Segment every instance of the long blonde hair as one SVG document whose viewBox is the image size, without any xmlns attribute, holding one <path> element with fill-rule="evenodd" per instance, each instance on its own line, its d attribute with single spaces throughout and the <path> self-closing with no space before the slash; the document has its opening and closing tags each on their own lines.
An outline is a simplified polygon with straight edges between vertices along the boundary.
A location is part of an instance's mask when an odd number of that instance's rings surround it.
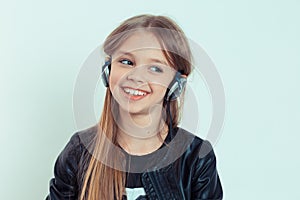
<svg viewBox="0 0 300 200">
<path fill-rule="evenodd" d="M 81 180 L 83 180 L 80 186 L 80 200 L 96 200 L 100 199 L 111 200 L 116 199 L 120 200 L 125 190 L 125 172 L 114 168 L 121 161 L 117 158 L 122 157 L 122 155 L 114 155 L 111 159 L 112 166 L 106 165 L 97 159 L 103 156 L 105 157 L 110 150 L 111 146 L 105 140 L 110 140 L 112 144 L 117 145 L 117 136 L 118 128 L 111 109 L 117 106 L 109 88 L 107 88 L 102 114 L 99 122 L 97 125 L 97 136 L 94 142 L 92 156 L 85 159 L 85 172 L 79 175 Z M 171 66 L 183 74 L 188 75 L 191 73 L 191 51 L 187 39 L 179 26 L 174 21 L 169 18 L 164 16 L 144 15 L 140 15 L 128 19 L 115 29 L 106 39 L 103 46 L 104 52 L 108 55 L 112 55 L 113 53 L 123 42 L 130 35 L 128 31 L 131 31 L 138 28 L 142 28 L 153 33 L 157 38 L 163 50 L 161 50 Z M 179 114 L 180 108 L 177 101 L 172 101 L 170 104 L 170 108 L 172 115 L 172 119 L 171 121 L 167 114 L 166 122 L 168 125 L 172 121 L 172 126 L 175 127 L 179 124 Z M 171 30 L 166 35 L 164 31 L 159 30 Z"/>
</svg>

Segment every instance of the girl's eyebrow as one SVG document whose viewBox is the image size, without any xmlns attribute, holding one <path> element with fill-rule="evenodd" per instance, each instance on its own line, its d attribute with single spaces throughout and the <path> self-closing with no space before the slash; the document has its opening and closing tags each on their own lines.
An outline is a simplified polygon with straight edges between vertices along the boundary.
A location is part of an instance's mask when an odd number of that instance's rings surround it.
<svg viewBox="0 0 300 200">
<path fill-rule="evenodd" d="M 168 64 L 164 61 L 159 59 L 153 58 L 148 59 L 152 62 L 159 63 L 163 65 L 168 66 Z"/>
<path fill-rule="evenodd" d="M 134 57 L 132 53 L 124 51 L 117 51 L 116 54 L 117 56 L 126 55 L 133 57 Z"/>
<path fill-rule="evenodd" d="M 151 58 L 147 59 L 151 62 L 154 62 L 159 63 L 163 65 L 168 66 L 167 62 L 166 62 L 163 60 L 156 58 Z M 121 50 L 116 52 L 116 56 L 118 56 L 127 55 L 131 57 L 135 57 L 132 53 L 125 51 Z"/>
</svg>

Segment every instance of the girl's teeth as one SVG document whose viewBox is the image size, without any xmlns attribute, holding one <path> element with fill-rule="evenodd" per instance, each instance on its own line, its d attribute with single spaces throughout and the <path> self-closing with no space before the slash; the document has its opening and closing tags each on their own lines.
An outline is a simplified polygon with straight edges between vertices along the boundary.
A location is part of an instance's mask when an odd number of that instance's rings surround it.
<svg viewBox="0 0 300 200">
<path fill-rule="evenodd" d="M 143 96 L 147 94 L 145 93 L 140 91 L 127 88 L 124 88 L 124 91 L 129 94 L 132 95 L 136 95 Z"/>
</svg>

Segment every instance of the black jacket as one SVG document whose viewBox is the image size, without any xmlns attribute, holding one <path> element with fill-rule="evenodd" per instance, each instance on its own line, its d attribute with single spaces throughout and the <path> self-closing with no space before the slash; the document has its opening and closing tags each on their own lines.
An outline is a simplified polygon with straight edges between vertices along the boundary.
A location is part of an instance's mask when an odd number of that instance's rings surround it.
<svg viewBox="0 0 300 200">
<path fill-rule="evenodd" d="M 180 200 L 199 199 L 222 199 L 223 193 L 222 188 L 216 167 L 216 158 L 214 152 L 210 143 L 188 132 L 181 128 L 174 128 L 168 135 L 165 141 L 169 146 L 164 153 L 160 153 L 160 164 L 164 161 L 169 164 L 162 167 L 148 169 L 142 173 L 142 182 L 148 199 L 153 200 L 163 200 L 176 199 Z M 81 142 L 92 136 L 97 132 L 96 126 L 75 133 L 57 159 L 55 164 L 54 171 L 55 177 L 50 180 L 50 192 L 45 200 L 73 200 L 78 199 L 79 184 L 81 185 L 83 169 L 79 169 L 80 164 L 84 160 L 83 156 L 90 156 L 86 147 L 85 142 Z"/>
</svg>

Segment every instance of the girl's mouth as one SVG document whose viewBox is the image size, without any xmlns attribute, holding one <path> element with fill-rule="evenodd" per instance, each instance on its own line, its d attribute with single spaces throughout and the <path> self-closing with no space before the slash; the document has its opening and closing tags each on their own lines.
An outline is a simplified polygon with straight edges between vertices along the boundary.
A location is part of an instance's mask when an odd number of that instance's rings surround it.
<svg viewBox="0 0 300 200">
<path fill-rule="evenodd" d="M 123 87 L 122 89 L 126 96 L 127 97 L 131 100 L 139 100 L 143 98 L 149 94 L 149 92 L 137 89 L 135 89 L 128 87 Z"/>
</svg>

